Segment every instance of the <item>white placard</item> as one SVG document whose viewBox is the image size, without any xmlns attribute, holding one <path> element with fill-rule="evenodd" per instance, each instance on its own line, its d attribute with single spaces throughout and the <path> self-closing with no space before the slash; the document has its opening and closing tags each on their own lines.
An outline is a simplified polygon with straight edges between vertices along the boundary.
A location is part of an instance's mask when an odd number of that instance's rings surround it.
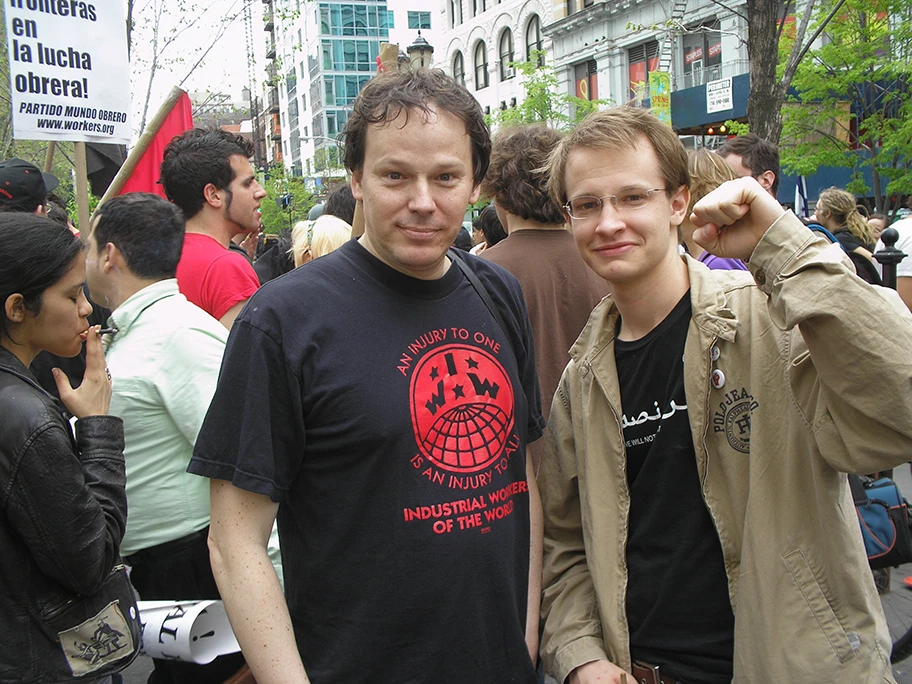
<svg viewBox="0 0 912 684">
<path fill-rule="evenodd" d="M 721 80 L 706 82 L 707 113 L 719 112 L 733 109 L 732 78 L 719 79 Z"/>
<path fill-rule="evenodd" d="M 129 65 L 127 57 L 125 3 L 118 0 L 58 0 L 4 0 L 8 41 L 13 127 L 15 139 L 80 141 L 126 144 L 130 139 L 129 112 L 130 108 Z"/>
<path fill-rule="evenodd" d="M 199 601 L 137 601 L 143 626 L 143 641 L 142 652 L 151 657 L 200 664 L 207 664 L 219 656 L 240 651 L 240 647 L 231 628 L 222 602 L 217 600 Z"/>
</svg>

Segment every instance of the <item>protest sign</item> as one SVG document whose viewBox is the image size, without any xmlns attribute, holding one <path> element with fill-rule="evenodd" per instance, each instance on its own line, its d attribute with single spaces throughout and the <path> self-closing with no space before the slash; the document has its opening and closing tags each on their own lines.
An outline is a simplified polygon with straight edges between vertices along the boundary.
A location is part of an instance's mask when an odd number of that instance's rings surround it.
<svg viewBox="0 0 912 684">
<path fill-rule="evenodd" d="M 223 602 L 216 600 L 188 601 L 140 601 L 138 603 L 143 630 L 142 652 L 153 658 L 176 660 L 190 663 L 207 664 L 220 655 L 238 652 L 240 648 L 228 621 Z"/>
<path fill-rule="evenodd" d="M 114 0 L 97 0 L 97 4 L 81 0 L 6 0 L 5 10 L 8 45 L 14 138 L 19 139 L 117 143 L 126 144 L 130 139 L 129 111 L 130 107 L 129 62 L 127 58 L 125 4 Z"/>
</svg>

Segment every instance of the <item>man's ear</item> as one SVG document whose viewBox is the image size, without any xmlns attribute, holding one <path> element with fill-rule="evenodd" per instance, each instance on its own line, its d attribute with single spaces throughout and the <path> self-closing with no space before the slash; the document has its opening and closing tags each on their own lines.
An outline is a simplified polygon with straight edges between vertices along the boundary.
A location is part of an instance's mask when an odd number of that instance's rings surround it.
<svg viewBox="0 0 912 684">
<path fill-rule="evenodd" d="M 223 191 L 218 189 L 214 184 L 210 183 L 203 188 L 203 194 L 205 202 L 210 205 L 217 208 L 221 207 L 224 195 Z"/>
<path fill-rule="evenodd" d="M 4 303 L 6 318 L 13 323 L 22 323 L 26 312 L 24 304 L 24 296 L 20 293 L 13 293 L 8 297 Z"/>
<path fill-rule="evenodd" d="M 127 267 L 127 263 L 122 251 L 113 243 L 108 242 L 99 251 L 99 265 L 105 273 L 116 267 L 123 271 Z"/>
<path fill-rule="evenodd" d="M 357 201 L 362 201 L 363 198 L 362 185 L 361 185 L 363 173 L 362 169 L 357 169 L 352 172 L 351 186 L 353 198 Z"/>
<path fill-rule="evenodd" d="M 685 219 L 690 200 L 690 192 L 688 186 L 682 185 L 671 198 L 671 225 L 678 227 L 682 224 Z"/>
<path fill-rule="evenodd" d="M 774 172 L 771 170 L 766 170 L 756 178 L 760 184 L 767 192 L 771 192 L 772 187 L 776 177 Z"/>
</svg>

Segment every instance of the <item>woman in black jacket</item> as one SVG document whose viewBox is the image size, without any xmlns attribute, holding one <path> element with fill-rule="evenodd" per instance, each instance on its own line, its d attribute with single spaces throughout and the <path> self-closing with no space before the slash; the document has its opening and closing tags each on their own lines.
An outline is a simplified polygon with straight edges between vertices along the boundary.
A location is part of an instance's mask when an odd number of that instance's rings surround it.
<svg viewBox="0 0 912 684">
<path fill-rule="evenodd" d="M 63 226 L 30 214 L 2 213 L 0 217 L 0 384 L 0 662 L 0 682 L 50 682 L 99 680 L 91 674 L 102 667 L 115 668 L 118 660 L 128 665 L 135 643 L 126 623 L 117 621 L 117 611 L 70 618 L 105 584 L 106 588 L 117 564 L 127 513 L 122 421 L 107 414 L 111 393 L 98 327 L 89 328 L 87 318 L 92 308 L 84 296 L 85 258 L 81 243 Z M 42 349 L 64 357 L 78 354 L 84 341 L 87 347 L 86 372 L 82 384 L 74 391 L 65 375 L 55 368 L 54 372 L 61 399 L 75 418 L 73 427 L 64 417 L 58 402 L 40 387 L 27 367 Z M 88 640 L 65 624 L 66 619 L 91 625 Z M 134 608 L 124 601 L 118 604 L 125 612 Z"/>
<path fill-rule="evenodd" d="M 847 252 L 852 252 L 861 248 L 867 251 L 869 256 L 874 251 L 876 240 L 873 229 L 857 209 L 855 196 L 848 192 L 831 186 L 820 193 L 815 209 L 815 215 L 818 221 L 834 235 Z"/>
</svg>

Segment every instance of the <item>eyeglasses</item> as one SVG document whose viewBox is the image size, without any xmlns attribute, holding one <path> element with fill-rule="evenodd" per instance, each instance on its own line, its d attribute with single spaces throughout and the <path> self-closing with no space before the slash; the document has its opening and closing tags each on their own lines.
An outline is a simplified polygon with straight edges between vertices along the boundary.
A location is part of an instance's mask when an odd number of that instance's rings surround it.
<svg viewBox="0 0 912 684">
<path fill-rule="evenodd" d="M 586 220 L 600 215 L 603 205 L 603 200 L 608 199 L 617 212 L 624 213 L 637 210 L 647 205 L 652 194 L 658 192 L 665 192 L 665 188 L 642 189 L 638 188 L 633 188 L 617 195 L 608 195 L 601 197 L 590 196 L 586 195 L 577 197 L 569 201 L 563 208 L 572 220 Z"/>
</svg>

